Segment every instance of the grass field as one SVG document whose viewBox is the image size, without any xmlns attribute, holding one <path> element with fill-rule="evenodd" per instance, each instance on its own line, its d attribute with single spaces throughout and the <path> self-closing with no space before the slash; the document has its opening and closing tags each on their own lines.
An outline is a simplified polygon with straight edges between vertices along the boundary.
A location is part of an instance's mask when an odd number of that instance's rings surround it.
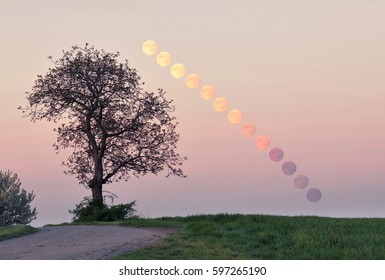
<svg viewBox="0 0 385 280">
<path fill-rule="evenodd" d="M 196 216 L 150 219 L 129 219 L 121 223 L 128 226 L 151 227 L 169 227 L 177 229 L 166 241 L 157 246 L 140 250 L 114 258 L 117 259 L 231 259 L 278 259 L 283 260 L 292 259 L 296 260 L 311 259 L 323 260 L 354 259 L 385 259 L 385 219 L 352 219 L 309 217 L 294 217 L 255 215 L 239 215 L 220 214 Z"/>
<path fill-rule="evenodd" d="M 34 228 L 29 226 L 23 225 L 12 225 L 8 226 L 0 226 L 0 241 L 7 239 L 19 237 L 24 235 L 31 234 L 37 231 L 38 230 Z"/>
</svg>

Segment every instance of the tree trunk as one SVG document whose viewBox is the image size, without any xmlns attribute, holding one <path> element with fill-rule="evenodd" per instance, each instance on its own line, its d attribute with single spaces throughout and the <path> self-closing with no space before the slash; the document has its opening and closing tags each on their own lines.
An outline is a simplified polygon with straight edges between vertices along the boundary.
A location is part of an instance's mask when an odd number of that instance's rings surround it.
<svg viewBox="0 0 385 280">
<path fill-rule="evenodd" d="M 95 213 L 102 208 L 103 208 L 104 202 L 103 203 L 102 185 L 101 183 L 94 183 L 91 187 L 92 192 L 93 212 Z"/>
</svg>

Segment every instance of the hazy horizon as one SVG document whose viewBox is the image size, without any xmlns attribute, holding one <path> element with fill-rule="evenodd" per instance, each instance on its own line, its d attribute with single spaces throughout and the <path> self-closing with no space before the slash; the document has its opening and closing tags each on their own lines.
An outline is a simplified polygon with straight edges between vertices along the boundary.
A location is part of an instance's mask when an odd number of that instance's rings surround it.
<svg viewBox="0 0 385 280">
<path fill-rule="evenodd" d="M 109 52 L 120 52 L 119 60 L 128 60 L 131 67 L 136 68 L 148 91 L 165 90 L 167 99 L 173 99 L 180 137 L 178 153 L 189 158 L 183 166 L 187 179 L 151 175 L 108 185 L 104 188 L 118 195 L 117 204 L 137 200 L 137 207 L 141 216 L 150 217 L 219 213 L 246 213 L 284 215 L 311 215 L 335 217 L 385 217 L 385 28 L 385 2 L 354 0 L 312 2 L 299 0 L 291 1 L 199 1 L 192 2 L 170 1 L 55 1 L 41 0 L 30 2 L 0 0 L 0 30 L 4 40 L 0 48 L 0 97 L 0 125 L 2 132 L 0 151 L 0 170 L 11 170 L 19 175 L 23 188 L 36 194 L 34 203 L 40 215 L 33 225 L 70 221 L 68 210 L 92 193 L 78 184 L 74 177 L 64 176 L 61 162 L 66 160 L 66 151 L 56 154 L 52 146 L 55 142 L 54 123 L 42 122 L 33 123 L 22 116 L 17 107 L 26 105 L 26 91 L 30 91 L 37 75 L 44 75 L 53 64 L 47 57 L 60 58 L 63 50 L 86 43 Z M 171 53 L 172 63 L 182 63 L 186 68 L 186 74 L 197 73 L 202 85 L 196 89 L 186 88 L 185 79 L 175 79 L 170 74 L 170 67 L 157 66 L 156 55 L 148 56 L 143 53 L 142 44 L 147 40 L 155 40 L 159 51 Z M 214 85 L 217 97 L 225 97 L 229 102 L 229 108 L 242 111 L 243 117 L 241 124 L 229 124 L 226 112 L 218 113 L 213 107 L 213 100 L 204 100 L 199 94 L 203 85 Z M 256 149 L 255 140 L 258 135 L 268 135 L 272 141 L 268 150 Z M 306 190 L 315 187 L 322 191 L 322 199 L 314 204 L 306 198 Z M 255 123 L 258 132 L 250 138 L 243 137 L 241 129 L 244 123 Z M 282 174 L 281 165 L 287 160 L 296 162 L 297 170 L 292 176 Z M 295 187 L 293 180 L 299 173 L 309 177 L 309 186 L 302 190 Z M 276 163 L 269 158 L 270 148 L 279 147 L 284 151 L 284 159 Z"/>
</svg>

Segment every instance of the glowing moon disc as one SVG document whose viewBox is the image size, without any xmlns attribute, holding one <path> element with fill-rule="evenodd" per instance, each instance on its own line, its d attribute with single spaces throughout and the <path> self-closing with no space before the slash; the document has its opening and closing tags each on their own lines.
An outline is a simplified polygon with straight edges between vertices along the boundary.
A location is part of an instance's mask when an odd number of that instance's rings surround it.
<svg viewBox="0 0 385 280">
<path fill-rule="evenodd" d="M 284 153 L 282 149 L 278 148 L 274 148 L 270 150 L 269 155 L 270 159 L 275 162 L 278 162 L 282 160 L 284 156 Z"/>
<path fill-rule="evenodd" d="M 237 109 L 235 109 L 231 110 L 228 114 L 228 121 L 232 124 L 237 124 L 241 122 L 243 117 L 242 113 Z"/>
<path fill-rule="evenodd" d="M 311 202 L 317 202 L 321 199 L 322 195 L 321 191 L 319 189 L 315 188 L 312 188 L 308 190 L 307 195 L 307 199 Z"/>
<path fill-rule="evenodd" d="M 266 150 L 269 147 L 270 143 L 270 138 L 268 136 L 264 135 L 261 135 L 257 137 L 255 143 L 257 148 L 262 150 Z"/>
<path fill-rule="evenodd" d="M 282 164 L 282 172 L 286 175 L 292 175 L 296 172 L 296 168 L 297 168 L 295 163 L 291 161 L 287 161 Z"/>
<path fill-rule="evenodd" d="M 163 67 L 168 66 L 171 62 L 171 54 L 168 52 L 161 52 L 157 55 L 156 60 L 159 66 Z"/>
<path fill-rule="evenodd" d="M 309 180 L 307 176 L 303 175 L 298 175 L 294 180 L 294 185 L 299 189 L 303 189 L 307 187 L 309 183 Z"/>
<path fill-rule="evenodd" d="M 198 87 L 199 87 L 200 83 L 200 77 L 196 74 L 191 74 L 187 76 L 186 81 L 186 86 L 190 89 L 194 89 Z"/>
<path fill-rule="evenodd" d="M 151 56 L 149 55 L 154 55 L 157 51 L 157 45 L 154 41 L 150 40 L 148 40 L 144 42 L 142 46 L 142 50 L 145 54 Z"/>
<path fill-rule="evenodd" d="M 181 78 L 185 76 L 186 70 L 183 64 L 177 63 L 172 66 L 170 71 L 172 76 L 177 79 Z"/>
<path fill-rule="evenodd" d="M 256 131 L 256 126 L 253 124 L 248 123 L 244 125 L 243 124 L 242 130 L 242 134 L 246 137 L 250 137 L 254 135 Z"/>
<path fill-rule="evenodd" d="M 218 98 L 214 101 L 214 109 L 218 112 L 223 112 L 227 110 L 228 108 L 228 100 L 226 98 L 220 97 Z"/>
<path fill-rule="evenodd" d="M 206 85 L 202 87 L 200 92 L 201 96 L 204 100 L 209 100 L 214 98 L 215 94 L 216 94 L 215 89 L 212 85 Z"/>
</svg>

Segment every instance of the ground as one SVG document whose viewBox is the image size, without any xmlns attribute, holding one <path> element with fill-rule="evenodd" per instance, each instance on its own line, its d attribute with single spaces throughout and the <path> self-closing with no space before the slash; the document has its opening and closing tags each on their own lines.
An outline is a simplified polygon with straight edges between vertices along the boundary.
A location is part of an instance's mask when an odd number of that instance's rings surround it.
<svg viewBox="0 0 385 280">
<path fill-rule="evenodd" d="M 21 259 L 33 260 L 31 259 L 49 260 L 58 259 L 62 260 L 67 259 L 85 259 L 89 260 L 96 259 L 107 259 L 115 255 L 132 251 L 136 249 L 152 245 L 162 241 L 166 237 L 170 234 L 170 230 L 155 228 L 145 228 L 147 229 L 120 226 L 106 225 L 71 225 L 69 226 L 56 226 L 39 228 L 37 233 L 17 238 L 6 240 L 0 242 L 0 259 L 4 260 L 8 259 L 12 260 Z"/>
</svg>

